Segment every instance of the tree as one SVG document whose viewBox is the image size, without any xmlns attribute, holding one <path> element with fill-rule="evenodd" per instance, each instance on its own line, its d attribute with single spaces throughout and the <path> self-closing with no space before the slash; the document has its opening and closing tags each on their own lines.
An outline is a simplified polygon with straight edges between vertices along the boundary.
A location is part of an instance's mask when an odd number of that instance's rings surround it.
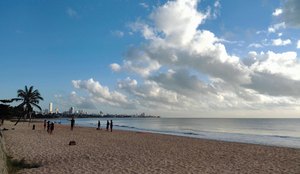
<svg viewBox="0 0 300 174">
<path fill-rule="evenodd" d="M 44 100 L 43 99 L 41 96 L 41 95 L 38 90 L 33 90 L 33 86 L 30 86 L 29 90 L 26 85 L 24 90 L 19 89 L 17 92 L 18 94 L 18 100 L 22 100 L 22 103 L 17 107 L 25 109 L 24 110 L 24 117 L 27 118 L 29 117 L 30 120 L 29 123 L 31 122 L 31 116 L 33 111 L 33 107 L 35 107 L 39 109 L 40 110 L 42 110 L 40 106 L 38 105 L 40 100 Z M 21 116 L 20 115 L 15 125 L 17 125 L 17 124 L 21 118 Z"/>
<path fill-rule="evenodd" d="M 15 114 L 15 107 L 12 107 L 8 104 L 6 103 L 12 103 L 12 102 L 20 100 L 21 99 L 15 98 L 11 98 L 13 99 L 1 99 L 0 102 L 0 112 L 1 124 L 3 124 L 5 118 L 6 119 L 7 119 L 11 117 L 14 112 Z M 5 103 L 6 104 L 1 104 L 1 103 Z"/>
</svg>

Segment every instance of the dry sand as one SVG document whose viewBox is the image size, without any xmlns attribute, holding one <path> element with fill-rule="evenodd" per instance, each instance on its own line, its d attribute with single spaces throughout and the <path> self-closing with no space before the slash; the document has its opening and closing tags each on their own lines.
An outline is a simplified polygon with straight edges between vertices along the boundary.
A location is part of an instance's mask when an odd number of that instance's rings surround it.
<svg viewBox="0 0 300 174">
<path fill-rule="evenodd" d="M 43 128 L 42 124 L 36 123 L 36 130 L 31 130 L 27 123 L 19 123 L 14 130 L 9 130 L 4 132 L 7 153 L 15 159 L 24 159 L 30 163 L 39 163 L 42 167 L 21 170 L 20 173 L 36 174 L 51 173 L 55 174 L 112 173 L 161 173 L 165 174 L 170 173 L 256 173 L 300 173 L 300 149 L 283 148 L 255 145 L 206 140 L 168 135 L 122 131 L 118 131 L 108 132 L 104 130 L 97 130 L 94 128 L 87 128 L 75 127 L 74 131 L 70 131 L 70 127 L 56 124 L 53 134 L 49 135 Z M 76 141 L 77 145 L 69 146 L 68 143 L 72 140 Z M 8 122 L 3 126 L 9 128 L 13 125 Z"/>
</svg>

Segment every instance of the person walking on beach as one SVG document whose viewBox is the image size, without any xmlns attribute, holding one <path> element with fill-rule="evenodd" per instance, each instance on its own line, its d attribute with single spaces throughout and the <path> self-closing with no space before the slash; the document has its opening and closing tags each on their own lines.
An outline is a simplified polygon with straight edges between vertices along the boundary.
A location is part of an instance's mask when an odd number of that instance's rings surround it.
<svg viewBox="0 0 300 174">
<path fill-rule="evenodd" d="M 110 127 L 112 133 L 113 125 L 113 121 L 111 119 L 110 123 Z"/>
<path fill-rule="evenodd" d="M 100 128 L 101 124 L 99 119 L 98 121 L 98 126 L 97 130 L 98 130 L 102 129 Z"/>
<path fill-rule="evenodd" d="M 107 120 L 106 128 L 107 132 L 109 128 L 109 120 Z"/>
<path fill-rule="evenodd" d="M 44 131 L 46 129 L 47 121 L 48 120 L 44 120 Z"/>
<path fill-rule="evenodd" d="M 50 121 L 47 121 L 47 132 L 50 133 Z"/>
<path fill-rule="evenodd" d="M 54 129 L 54 122 L 52 122 L 50 126 L 50 133 L 51 135 Z"/>
<path fill-rule="evenodd" d="M 71 122 L 71 131 L 73 131 L 73 129 L 75 122 L 74 117 L 72 117 Z"/>
</svg>

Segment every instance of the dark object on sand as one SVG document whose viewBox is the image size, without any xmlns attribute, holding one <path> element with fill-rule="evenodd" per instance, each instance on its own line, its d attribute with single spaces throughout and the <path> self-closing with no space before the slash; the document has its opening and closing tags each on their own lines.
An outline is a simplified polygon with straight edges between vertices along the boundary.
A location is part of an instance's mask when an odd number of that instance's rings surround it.
<svg viewBox="0 0 300 174">
<path fill-rule="evenodd" d="M 35 130 L 35 124 L 33 124 L 32 130 Z"/>
<path fill-rule="evenodd" d="M 109 127 L 109 120 L 107 120 L 106 130 L 108 131 Z"/>
<path fill-rule="evenodd" d="M 100 130 L 101 128 L 101 124 L 99 119 L 98 121 L 98 125 L 97 130 Z"/>
<path fill-rule="evenodd" d="M 71 129 L 72 131 L 75 123 L 75 122 L 74 118 L 72 116 L 71 123 Z"/>
<path fill-rule="evenodd" d="M 51 135 L 54 129 L 54 123 L 53 121 L 50 125 L 50 133 Z"/>
<path fill-rule="evenodd" d="M 110 124 L 110 129 L 112 133 L 113 127 L 113 121 L 111 119 Z"/>
<path fill-rule="evenodd" d="M 76 145 L 76 142 L 75 141 L 71 141 L 70 140 L 69 145 Z"/>
<path fill-rule="evenodd" d="M 1 129 L 4 131 L 5 131 L 9 130 L 6 128 Z"/>
</svg>

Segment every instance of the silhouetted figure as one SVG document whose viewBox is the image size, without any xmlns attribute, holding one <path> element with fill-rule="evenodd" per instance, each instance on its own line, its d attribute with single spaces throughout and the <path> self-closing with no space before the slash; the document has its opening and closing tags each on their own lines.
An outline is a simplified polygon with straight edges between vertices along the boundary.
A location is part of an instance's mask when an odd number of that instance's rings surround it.
<svg viewBox="0 0 300 174">
<path fill-rule="evenodd" d="M 109 120 L 107 120 L 106 128 L 107 132 L 109 128 Z"/>
<path fill-rule="evenodd" d="M 33 124 L 32 130 L 35 130 L 35 124 Z"/>
<path fill-rule="evenodd" d="M 54 122 L 52 122 L 50 126 L 50 133 L 51 135 L 54 129 Z"/>
<path fill-rule="evenodd" d="M 47 121 L 48 120 L 44 120 L 44 131 L 46 129 Z"/>
<path fill-rule="evenodd" d="M 111 119 L 110 124 L 110 129 L 112 133 L 113 125 L 113 121 Z"/>
<path fill-rule="evenodd" d="M 100 120 L 98 120 L 98 126 L 97 130 L 100 130 L 100 126 L 101 126 Z"/>
<path fill-rule="evenodd" d="M 47 132 L 50 133 L 50 121 L 47 121 Z"/>
<path fill-rule="evenodd" d="M 74 118 L 72 116 L 71 123 L 71 129 L 72 131 L 75 123 L 75 122 Z"/>
</svg>

